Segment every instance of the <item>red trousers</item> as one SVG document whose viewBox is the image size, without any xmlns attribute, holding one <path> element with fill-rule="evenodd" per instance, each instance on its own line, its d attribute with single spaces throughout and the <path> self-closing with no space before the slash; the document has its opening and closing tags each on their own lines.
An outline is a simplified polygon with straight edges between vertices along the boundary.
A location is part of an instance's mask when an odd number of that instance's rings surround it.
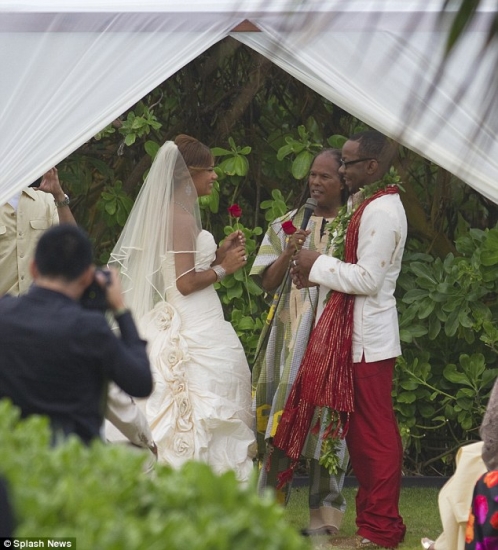
<svg viewBox="0 0 498 550">
<path fill-rule="evenodd" d="M 367 363 L 363 360 L 354 364 L 354 412 L 350 415 L 349 430 L 346 437 L 352 467 L 359 484 L 356 500 L 357 534 L 381 546 L 394 548 L 403 540 L 406 528 L 399 513 L 398 505 L 400 492 L 403 451 L 398 428 L 392 404 L 391 392 L 393 371 L 395 362 L 394 358 L 376 362 Z"/>
</svg>

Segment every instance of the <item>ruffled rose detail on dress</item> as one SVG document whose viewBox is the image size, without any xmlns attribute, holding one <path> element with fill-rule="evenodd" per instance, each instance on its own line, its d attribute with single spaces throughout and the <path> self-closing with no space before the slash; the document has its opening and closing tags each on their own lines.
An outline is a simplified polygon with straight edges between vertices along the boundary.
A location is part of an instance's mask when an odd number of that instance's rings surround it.
<svg viewBox="0 0 498 550">
<path fill-rule="evenodd" d="M 157 309 L 157 314 L 155 317 L 155 323 L 158 329 L 162 331 L 167 330 L 171 325 L 172 320 L 174 312 L 170 311 L 169 308 L 160 307 L 158 308 L 159 303 L 155 305 L 157 306 L 153 309 Z"/>
<path fill-rule="evenodd" d="M 192 457 L 194 453 L 194 441 L 193 434 L 189 433 L 179 433 L 174 436 L 173 447 L 173 452 L 180 457 L 184 459 L 187 459 Z"/>
<path fill-rule="evenodd" d="M 172 383 L 172 390 L 174 394 L 178 394 L 186 391 L 186 385 L 185 381 L 179 380 L 174 380 Z"/>
<path fill-rule="evenodd" d="M 190 431 L 193 429 L 192 416 L 192 406 L 189 397 L 188 392 L 182 392 L 181 394 L 177 394 L 174 398 L 176 407 L 178 411 L 176 422 L 176 427 L 179 431 L 184 432 Z"/>
<path fill-rule="evenodd" d="M 149 355 L 154 381 L 154 389 L 146 404 L 146 414 L 159 450 L 159 459 L 174 466 L 194 456 L 195 452 L 192 412 L 192 406 L 185 369 L 185 365 L 190 359 L 187 345 L 181 334 L 181 320 L 175 309 L 167 302 L 163 301 L 156 304 L 153 310 L 144 316 L 139 324 L 150 346 Z"/>
<path fill-rule="evenodd" d="M 177 348 L 178 349 L 165 350 L 163 356 L 165 363 L 169 365 L 173 370 L 183 362 L 184 358 L 182 350 Z"/>
</svg>

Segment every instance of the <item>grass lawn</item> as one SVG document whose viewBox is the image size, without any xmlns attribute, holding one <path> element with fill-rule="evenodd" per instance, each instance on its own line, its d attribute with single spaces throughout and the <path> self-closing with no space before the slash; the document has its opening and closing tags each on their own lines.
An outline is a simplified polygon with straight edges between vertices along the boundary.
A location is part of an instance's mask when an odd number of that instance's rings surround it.
<svg viewBox="0 0 498 550">
<path fill-rule="evenodd" d="M 407 531 L 404 543 L 399 546 L 399 550 L 421 550 L 420 539 L 425 536 L 435 539 L 441 530 L 441 525 L 437 503 L 439 488 L 415 487 L 402 488 L 400 503 L 400 512 L 407 527 Z M 349 550 L 355 547 L 355 500 L 356 488 L 345 488 L 344 492 L 348 505 L 341 529 L 340 534 L 333 537 L 329 536 L 318 536 L 309 538 L 309 548 L 325 550 L 340 549 Z M 298 529 L 306 527 L 308 522 L 308 487 L 297 487 L 292 490 L 291 498 L 286 510 L 289 522 Z"/>
</svg>

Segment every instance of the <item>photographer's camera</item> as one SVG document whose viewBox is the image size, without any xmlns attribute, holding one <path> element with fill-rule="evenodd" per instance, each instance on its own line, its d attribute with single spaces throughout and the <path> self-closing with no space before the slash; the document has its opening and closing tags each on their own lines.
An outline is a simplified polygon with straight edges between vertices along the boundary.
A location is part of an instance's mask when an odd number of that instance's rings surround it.
<svg viewBox="0 0 498 550">
<path fill-rule="evenodd" d="M 95 271 L 95 275 L 92 282 L 85 290 L 81 298 L 80 302 L 82 306 L 88 309 L 96 310 L 104 312 L 109 308 L 107 301 L 107 293 L 106 288 L 111 284 L 111 273 L 109 270 L 102 268 L 97 268 Z M 97 278 L 97 273 L 102 273 L 105 277 L 106 282 L 103 287 Z"/>
</svg>

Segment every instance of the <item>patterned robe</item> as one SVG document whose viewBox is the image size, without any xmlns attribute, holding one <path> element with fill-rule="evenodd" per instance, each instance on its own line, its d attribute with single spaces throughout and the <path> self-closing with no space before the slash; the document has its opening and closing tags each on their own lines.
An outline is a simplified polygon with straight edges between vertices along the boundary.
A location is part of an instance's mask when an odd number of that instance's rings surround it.
<svg viewBox="0 0 498 550">
<path fill-rule="evenodd" d="M 258 453 L 262 456 L 265 452 L 267 441 L 274 436 L 286 401 L 299 369 L 315 319 L 316 306 L 318 297 L 317 287 L 298 290 L 288 276 L 281 290 L 279 303 L 276 309 L 272 324 L 263 331 L 259 344 L 261 348 L 254 365 L 252 373 L 253 405 L 256 413 L 257 427 Z M 286 246 L 287 237 L 281 227 L 282 222 L 292 219 L 295 226 L 299 228 L 303 217 L 303 211 L 296 213 L 292 211 L 270 224 L 253 265 L 251 275 L 260 283 L 263 272 L 278 258 Z M 324 252 L 328 238 L 327 232 L 320 236 L 324 218 L 312 216 L 307 228 L 311 231 L 302 248 Z M 318 437 L 310 433 L 302 456 L 318 459 L 320 455 L 320 447 Z M 273 295 L 268 295 L 269 300 L 273 300 Z"/>
</svg>

